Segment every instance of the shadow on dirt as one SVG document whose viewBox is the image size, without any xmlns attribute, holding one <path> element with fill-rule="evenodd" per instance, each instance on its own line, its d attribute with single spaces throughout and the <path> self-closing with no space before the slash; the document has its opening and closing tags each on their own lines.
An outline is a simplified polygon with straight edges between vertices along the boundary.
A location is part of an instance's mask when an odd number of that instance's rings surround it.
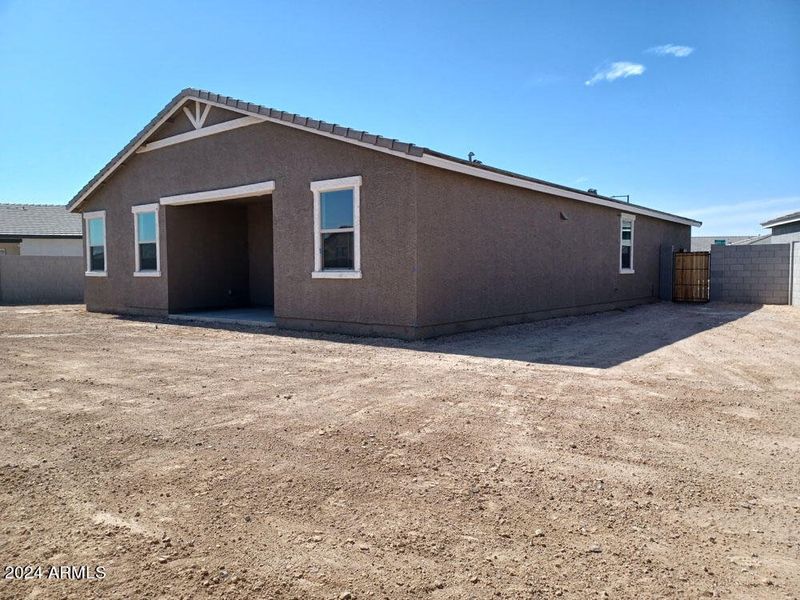
<svg viewBox="0 0 800 600">
<path fill-rule="evenodd" d="M 719 303 L 697 304 L 680 304 L 663 302 L 594 314 L 546 320 L 412 342 L 386 338 L 364 337 L 203 322 L 182 322 L 159 318 L 118 316 L 124 320 L 166 323 L 182 327 L 197 327 L 244 332 L 260 335 L 327 340 L 332 342 L 469 356 L 510 360 L 533 363 L 595 368 L 609 368 L 639 357 L 697 334 L 739 319 L 759 309 L 761 305 L 736 305 Z"/>
</svg>

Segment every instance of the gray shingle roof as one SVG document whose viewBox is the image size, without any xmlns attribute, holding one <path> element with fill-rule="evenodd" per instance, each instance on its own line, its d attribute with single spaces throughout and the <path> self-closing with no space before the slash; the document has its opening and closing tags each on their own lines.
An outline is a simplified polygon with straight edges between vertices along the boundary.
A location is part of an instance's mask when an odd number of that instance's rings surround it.
<svg viewBox="0 0 800 600">
<path fill-rule="evenodd" d="M 82 236 L 81 215 L 69 213 L 64 205 L 4 204 L 0 204 L 0 236 L 25 237 L 78 237 Z"/>
<path fill-rule="evenodd" d="M 423 147 L 359 130 L 244 101 L 207 91 L 193 88 L 186 88 L 177 95 L 113 158 L 71 199 L 67 206 L 71 211 L 96 184 L 104 179 L 107 174 L 115 169 L 117 164 L 147 138 L 164 117 L 188 98 L 207 100 L 236 110 L 285 122 L 292 125 L 371 145 L 418 158 L 425 156 L 438 158 L 450 163 L 456 163 L 480 170 L 515 179 L 543 185 L 579 195 L 588 201 L 601 200 L 635 212 L 639 209 L 657 217 L 700 225 L 698 221 L 642 206 L 623 202 L 617 199 L 558 184 L 456 157 Z"/>
<path fill-rule="evenodd" d="M 800 211 L 790 213 L 782 216 L 771 219 L 760 224 L 767 229 L 776 223 L 784 223 L 789 222 L 800 221 Z"/>
</svg>

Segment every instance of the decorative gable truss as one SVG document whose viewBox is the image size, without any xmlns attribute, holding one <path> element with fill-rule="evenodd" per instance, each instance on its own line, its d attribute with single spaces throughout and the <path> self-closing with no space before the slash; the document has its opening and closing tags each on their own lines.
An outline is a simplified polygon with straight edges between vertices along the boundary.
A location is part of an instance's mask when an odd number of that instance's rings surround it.
<svg viewBox="0 0 800 600">
<path fill-rule="evenodd" d="M 192 125 L 194 126 L 195 130 L 201 129 L 206 121 L 211 105 L 209 104 L 201 104 L 201 102 L 196 100 L 194 103 L 194 115 L 188 106 L 184 106 L 183 110 Z"/>
<path fill-rule="evenodd" d="M 135 152 L 142 153 L 203 137 L 262 122 L 263 120 L 254 116 L 244 116 L 208 126 L 204 126 L 213 104 L 197 100 L 183 105 L 182 110 L 195 130 L 165 138 L 141 145 Z"/>
</svg>

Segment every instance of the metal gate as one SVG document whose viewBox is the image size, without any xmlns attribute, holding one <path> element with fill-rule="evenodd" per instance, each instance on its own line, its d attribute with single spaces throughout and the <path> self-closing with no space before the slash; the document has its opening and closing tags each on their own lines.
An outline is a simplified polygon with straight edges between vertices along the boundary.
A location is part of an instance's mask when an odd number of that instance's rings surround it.
<svg viewBox="0 0 800 600">
<path fill-rule="evenodd" d="M 690 302 L 707 302 L 709 298 L 709 274 L 710 252 L 675 252 L 674 256 L 673 293 L 673 301 Z"/>
</svg>

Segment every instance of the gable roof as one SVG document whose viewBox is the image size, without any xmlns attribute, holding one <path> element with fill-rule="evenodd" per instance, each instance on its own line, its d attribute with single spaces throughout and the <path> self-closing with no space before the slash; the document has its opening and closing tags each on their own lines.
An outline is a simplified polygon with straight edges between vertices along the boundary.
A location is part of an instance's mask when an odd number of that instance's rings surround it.
<svg viewBox="0 0 800 600">
<path fill-rule="evenodd" d="M 0 236 L 27 237 L 67 237 L 80 238 L 82 234 L 81 216 L 66 211 L 66 206 L 58 205 L 8 204 L 0 204 Z"/>
<path fill-rule="evenodd" d="M 800 221 L 800 211 L 795 212 L 791 213 L 760 223 L 762 227 L 769 228 Z"/>
<path fill-rule="evenodd" d="M 272 108 L 193 88 L 186 88 L 178 94 L 104 167 L 76 194 L 66 207 L 72 212 L 120 165 L 140 147 L 153 132 L 157 129 L 188 100 L 195 100 L 258 118 L 264 121 L 276 123 L 310 132 L 432 166 L 502 183 L 595 204 L 617 208 L 633 213 L 688 225 L 701 226 L 699 221 L 625 202 L 612 198 L 473 162 L 409 143 Z"/>
</svg>

